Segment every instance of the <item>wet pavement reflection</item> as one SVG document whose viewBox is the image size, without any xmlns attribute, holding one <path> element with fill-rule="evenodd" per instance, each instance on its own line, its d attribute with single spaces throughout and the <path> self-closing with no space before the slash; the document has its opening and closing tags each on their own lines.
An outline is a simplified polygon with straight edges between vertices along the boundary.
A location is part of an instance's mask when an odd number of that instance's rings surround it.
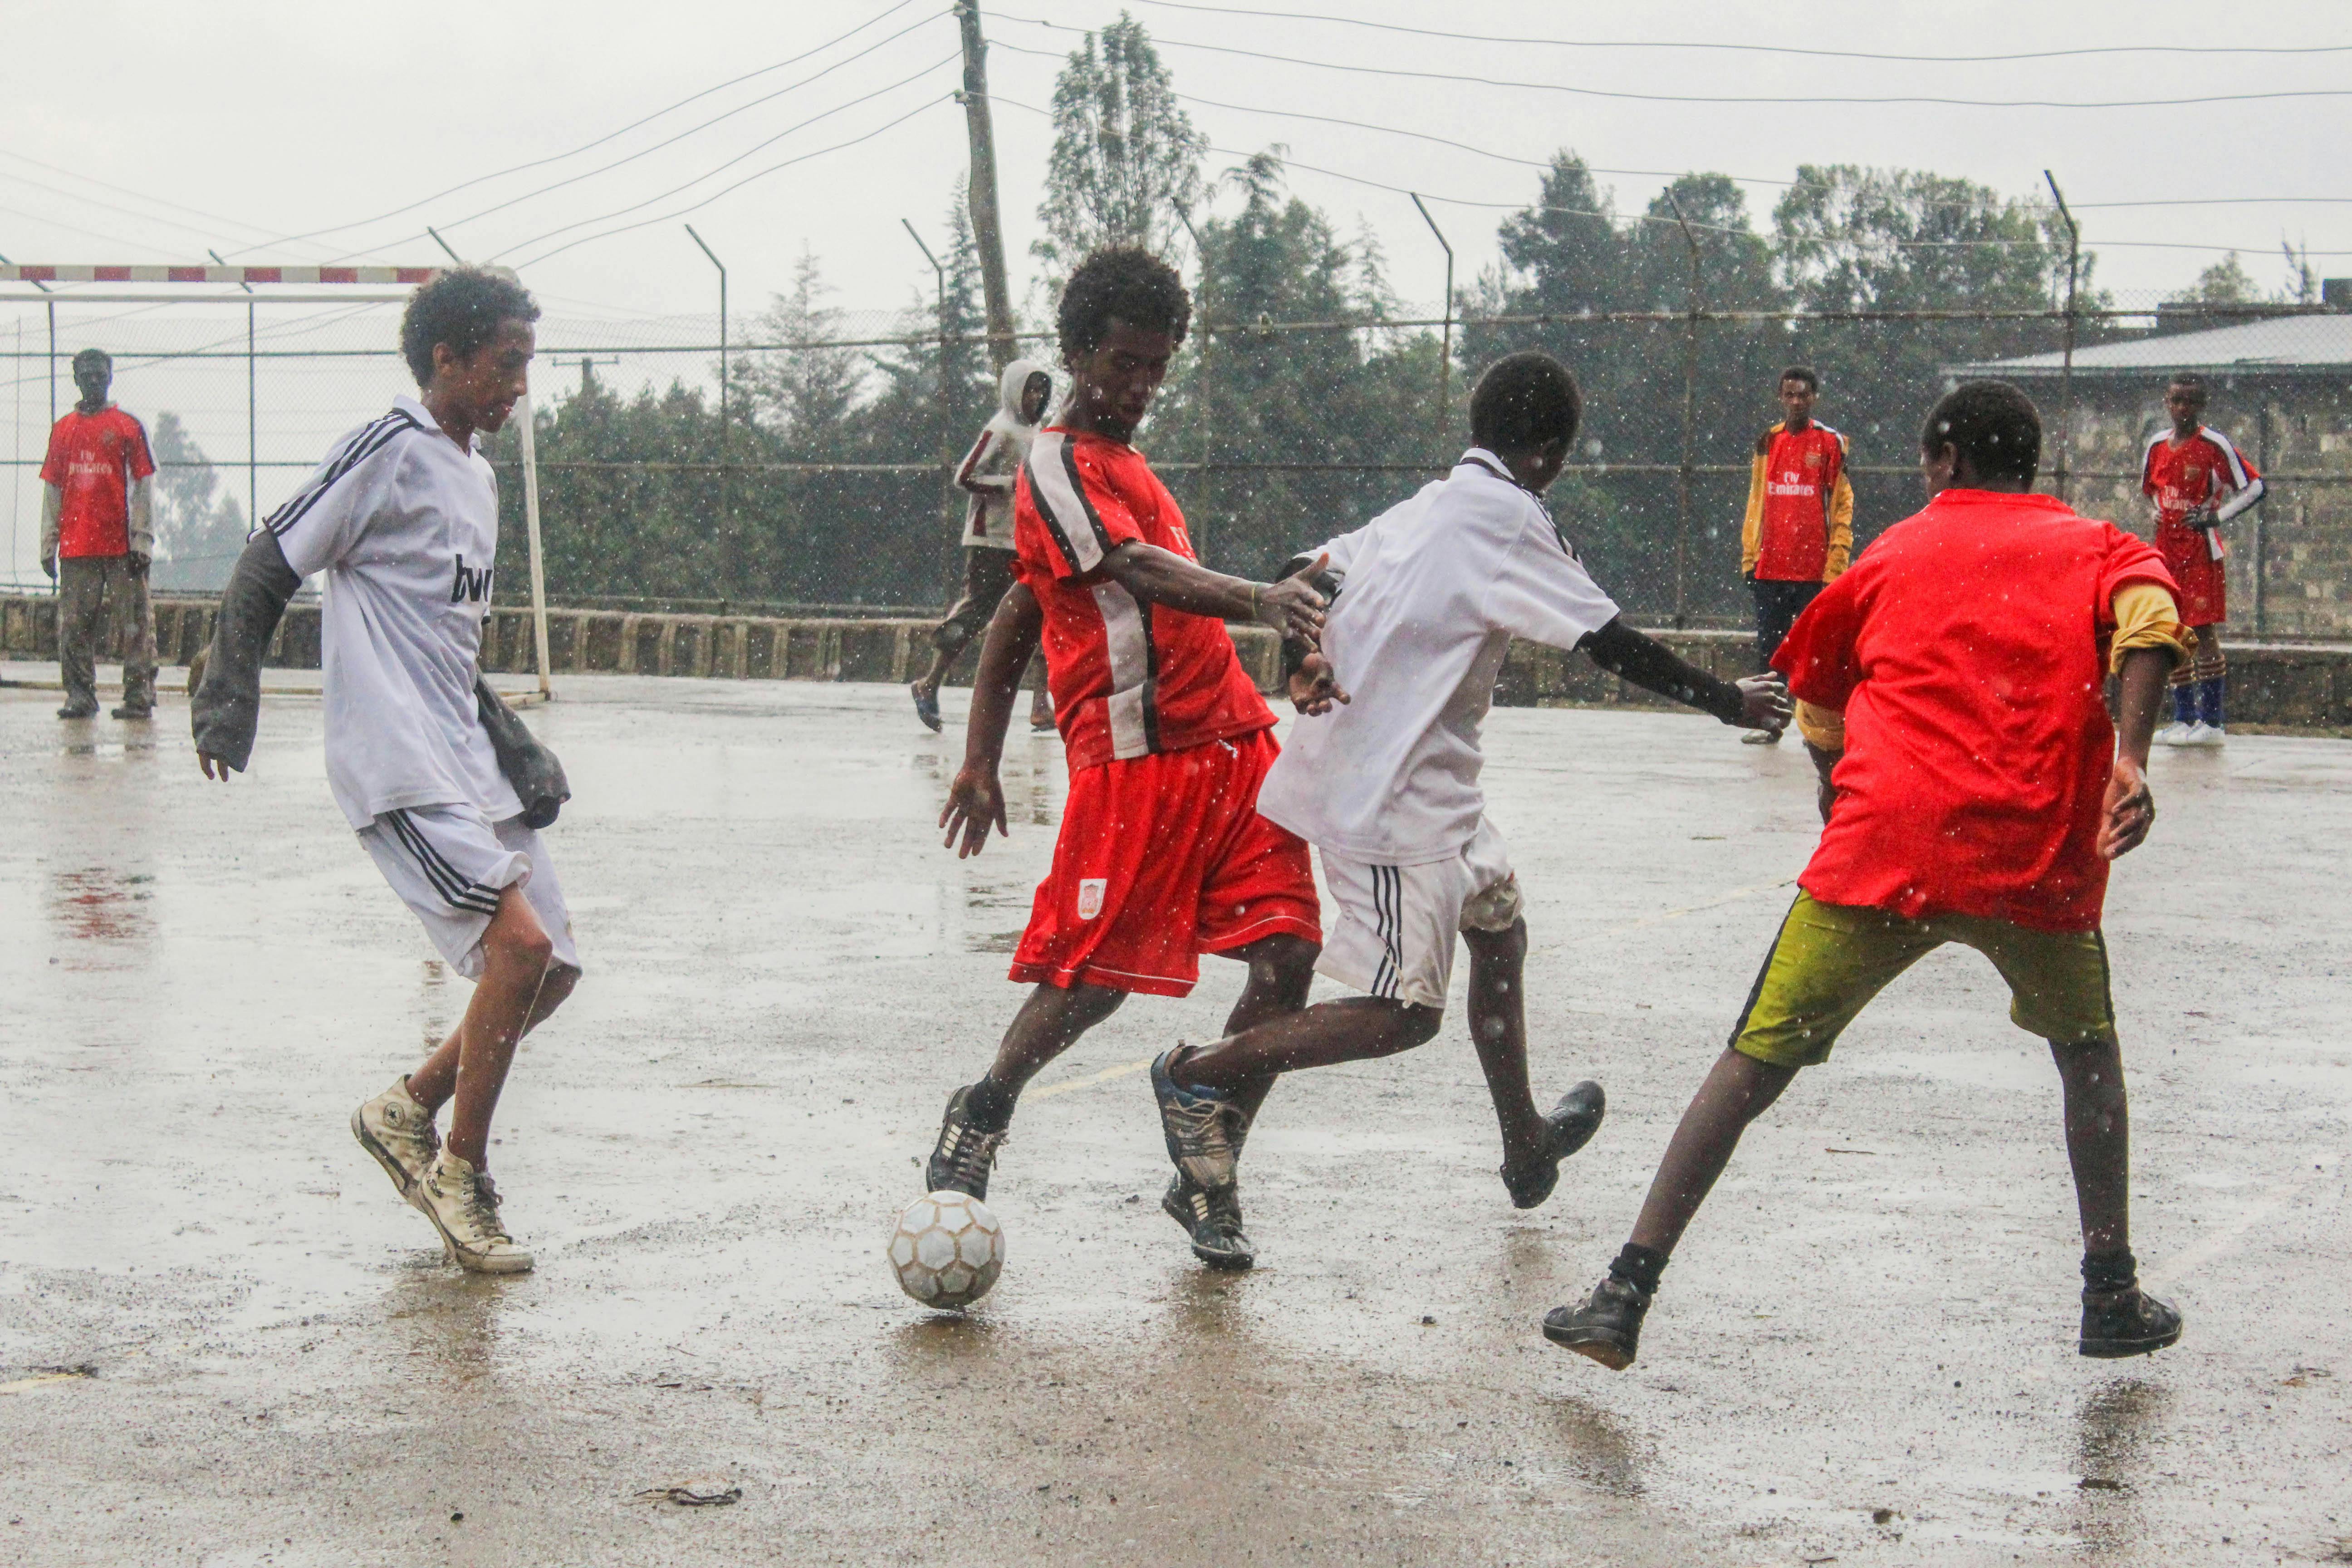
<svg viewBox="0 0 2352 1568">
<path fill-rule="evenodd" d="M 1673 716 L 1509 710 L 1493 716 L 1488 784 L 1530 903 L 1529 1018 L 1538 1094 L 1591 1075 L 1608 1084 L 1612 1119 L 1539 1211 L 1508 1207 L 1482 1081 L 1458 1012 L 1427 1048 L 1284 1084 L 1252 1135 L 1244 1189 L 1264 1266 L 1239 1279 L 1202 1271 L 1157 1206 L 1166 1160 L 1139 1061 L 1217 1028 L 1241 974 L 1212 964 L 1191 999 L 1138 998 L 1048 1071 L 1023 1110 L 991 1196 L 1011 1243 L 1004 1282 L 967 1318 L 925 1315 L 897 1293 L 880 1253 L 951 1087 L 978 1072 L 1019 997 L 1003 977 L 1063 798 L 1059 742 L 1014 735 L 1005 767 L 1013 835 L 958 863 L 933 826 L 961 737 L 919 731 L 897 689 L 582 678 L 530 719 L 562 753 L 578 796 L 551 834 L 589 972 L 574 1002 L 522 1051 L 491 1152 L 509 1218 L 541 1266 L 512 1281 L 459 1276 L 347 1132 L 349 1112 L 446 1035 L 468 995 L 385 891 L 324 791 L 315 701 L 272 699 L 255 771 L 224 789 L 196 777 L 176 697 L 147 733 L 64 735 L 37 693 L 0 692 L 0 773 L 16 828 L 0 838 L 0 1559 L 12 1563 L 1039 1563 L 2224 1564 L 2319 1560 L 2352 1530 L 2342 1287 L 2352 1261 L 2343 1130 L 2352 1120 L 2339 964 L 2352 921 L 2336 849 L 2352 833 L 2352 742 L 2234 737 L 2225 754 L 2158 758 L 2159 841 L 2118 869 L 2108 931 L 2134 1092 L 2136 1250 L 2190 1321 L 2179 1350 L 2119 1367 L 2074 1355 L 2077 1241 L 2047 1048 L 2010 1027 L 1999 979 L 1966 952 L 1926 960 L 1756 1127 L 1666 1277 L 1636 1368 L 1614 1376 L 1540 1340 L 1541 1312 L 1588 1289 L 1622 1238 L 1675 1117 L 1736 1013 L 1815 832 L 1806 762 Z"/>
</svg>

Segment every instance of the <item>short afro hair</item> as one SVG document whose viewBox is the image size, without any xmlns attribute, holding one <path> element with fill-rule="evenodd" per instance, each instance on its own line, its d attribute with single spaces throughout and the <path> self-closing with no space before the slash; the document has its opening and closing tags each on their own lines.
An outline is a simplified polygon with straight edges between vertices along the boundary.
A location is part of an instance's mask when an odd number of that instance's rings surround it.
<svg viewBox="0 0 2352 1568">
<path fill-rule="evenodd" d="M 1794 364 L 1783 369 L 1776 383 L 1776 387 L 1792 380 L 1802 383 L 1810 390 L 1818 393 L 1820 385 L 1819 374 L 1811 365 Z"/>
<path fill-rule="evenodd" d="M 1943 396 L 1929 414 L 1921 432 L 1922 452 L 1932 455 L 1949 444 L 1979 479 L 2006 479 L 2030 484 L 2038 471 L 2042 429 L 2038 408 L 2021 389 L 2004 381 L 1980 380 L 1963 383 Z"/>
<path fill-rule="evenodd" d="M 1175 268 L 1150 252 L 1138 247 L 1105 247 L 1090 253 L 1068 279 L 1059 300 L 1056 323 L 1062 351 L 1066 356 L 1090 353 L 1100 345 L 1114 319 L 1146 331 L 1164 331 L 1181 344 L 1188 331 L 1192 310 L 1191 299 Z"/>
<path fill-rule="evenodd" d="M 469 357 L 495 337 L 501 322 L 511 320 L 536 322 L 541 310 L 530 294 L 511 274 L 476 266 L 461 266 L 441 272 L 415 289 L 404 312 L 401 329 L 402 353 L 419 387 L 428 384 L 434 373 L 434 348 L 438 344 L 448 344 L 460 359 Z"/>
<path fill-rule="evenodd" d="M 2196 372 L 2189 371 L 2175 372 L 2168 380 L 2168 393 L 2171 388 L 2178 387 L 2193 391 L 2201 398 L 2208 395 L 2208 386 L 2204 377 Z"/>
<path fill-rule="evenodd" d="M 1581 421 L 1581 394 L 1571 373 L 1557 360 L 1545 353 L 1531 351 L 1510 354 L 1494 363 L 1480 376 L 1469 400 L 1473 441 L 1499 455 L 1520 454 L 1556 441 L 1564 444 L 1572 440 Z"/>
</svg>

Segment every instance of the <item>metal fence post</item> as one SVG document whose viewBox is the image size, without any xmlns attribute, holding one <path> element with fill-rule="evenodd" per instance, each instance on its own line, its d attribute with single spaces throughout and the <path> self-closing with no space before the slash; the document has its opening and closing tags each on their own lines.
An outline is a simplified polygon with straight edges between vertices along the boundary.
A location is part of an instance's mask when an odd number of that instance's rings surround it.
<svg viewBox="0 0 2352 1568">
<path fill-rule="evenodd" d="M 1675 546 L 1674 626 L 1680 630 L 1688 625 L 1688 558 L 1692 522 L 1692 492 L 1695 456 L 1695 402 L 1698 366 L 1698 335 L 1702 300 L 1702 269 L 1700 253 L 1689 227 L 1671 190 L 1665 193 L 1689 254 L 1690 279 L 1685 321 L 1683 405 L 1680 458 L 1678 468 L 1678 519 Z"/>
<path fill-rule="evenodd" d="M 1442 310 L 1443 329 L 1437 410 L 1438 456 L 1443 458 L 1450 429 L 1450 383 L 1452 306 L 1454 256 L 1450 245 L 1417 194 L 1407 193 L 1444 250 L 1446 258 L 1444 296 Z"/>
<path fill-rule="evenodd" d="M 2057 459 L 2053 476 L 2056 499 L 2070 501 L 2072 409 L 2071 387 L 2072 365 L 2077 336 L 2076 295 L 2078 278 L 2079 230 L 2052 173 L 2045 169 L 2044 175 L 2069 233 L 2067 294 L 2064 313 Z"/>
<path fill-rule="evenodd" d="M 1212 395 L 1211 353 L 1213 339 L 1205 310 L 1196 325 L 1199 341 L 1196 353 L 1197 445 L 1199 494 L 1202 497 L 1202 518 L 1204 521 L 1210 511 L 1208 498 L 1211 493 L 1213 427 Z M 1177 216 L 1193 242 L 1199 270 L 1193 293 L 1205 302 L 1208 293 L 1208 254 L 1188 212 L 1180 210 Z M 1197 524 L 1187 523 L 1197 558 L 1203 531 Z"/>
<path fill-rule="evenodd" d="M 257 491 L 257 364 L 256 319 L 257 304 L 249 299 L 247 311 L 248 424 L 248 529 L 258 525 Z"/>
<path fill-rule="evenodd" d="M 2258 505 L 2252 509 L 2252 584 L 2253 597 L 2253 633 L 2257 642 L 2264 639 L 2266 633 L 2266 551 L 2265 506 Z M 2258 434 L 2258 468 L 2266 474 L 2272 468 L 2270 403 L 2266 393 L 2259 394 Z"/>
<path fill-rule="evenodd" d="M 937 431 L 936 445 L 943 479 L 943 510 L 952 518 L 953 453 L 950 423 L 950 395 L 948 383 L 949 330 L 943 267 L 907 218 L 900 222 L 935 272 L 938 355 L 936 380 Z M 951 607 L 958 601 L 961 573 L 960 549 L 950 550 L 946 602 Z"/>
<path fill-rule="evenodd" d="M 722 533 L 728 533 L 731 555 L 733 552 L 729 521 L 730 510 L 730 458 L 731 454 L 728 331 L 728 270 L 690 225 L 685 225 L 686 231 L 719 271 L 719 331 L 720 365 L 719 432 L 719 521 Z"/>
</svg>

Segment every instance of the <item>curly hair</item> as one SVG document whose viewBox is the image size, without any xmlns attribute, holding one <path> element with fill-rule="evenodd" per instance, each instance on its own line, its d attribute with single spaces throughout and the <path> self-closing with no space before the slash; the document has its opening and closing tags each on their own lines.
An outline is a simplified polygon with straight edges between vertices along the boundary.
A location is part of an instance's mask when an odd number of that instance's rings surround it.
<svg viewBox="0 0 2352 1568">
<path fill-rule="evenodd" d="M 1979 478 L 2001 478 L 2031 484 L 2038 469 L 2042 430 L 2039 410 L 2024 392 L 2011 384 L 1990 379 L 1962 383 L 1937 401 L 1922 427 L 1922 451 L 1931 456 L 1948 444 Z"/>
<path fill-rule="evenodd" d="M 541 310 L 529 291 L 512 275 L 476 266 L 462 266 L 441 272 L 416 289 L 404 310 L 401 329 L 401 351 L 420 387 L 433 378 L 435 345 L 446 343 L 460 359 L 469 357 L 495 337 L 502 321 L 537 321 Z"/>
<path fill-rule="evenodd" d="M 1529 351 L 1512 353 L 1494 363 L 1481 374 L 1471 395 L 1470 410 L 1473 442 L 1500 456 L 1524 453 L 1554 441 L 1572 441 L 1581 419 L 1581 393 L 1571 373 L 1549 354 Z"/>
<path fill-rule="evenodd" d="M 1177 344 L 1186 336 L 1192 311 L 1191 299 L 1175 269 L 1149 251 L 1134 247 L 1105 247 L 1089 254 L 1067 279 L 1059 302 L 1056 325 L 1065 354 L 1086 354 L 1098 348 L 1114 318 L 1143 331 L 1166 331 Z"/>
</svg>

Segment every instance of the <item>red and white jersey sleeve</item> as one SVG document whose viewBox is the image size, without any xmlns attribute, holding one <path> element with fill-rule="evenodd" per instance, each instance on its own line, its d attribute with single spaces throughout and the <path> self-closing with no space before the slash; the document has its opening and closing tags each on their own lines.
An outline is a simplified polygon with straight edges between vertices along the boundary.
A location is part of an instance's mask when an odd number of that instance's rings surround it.
<svg viewBox="0 0 2352 1568">
<path fill-rule="evenodd" d="M 1139 452 L 1099 436 L 1052 427 L 1038 432 L 1016 484 L 1014 533 L 1018 574 L 1040 604 L 1049 683 L 1072 769 L 1205 744 L 1272 726 L 1274 717 L 1243 668 L 1223 622 L 1138 600 L 1099 570 L 1110 552 L 1132 541 L 1195 559 L 1180 508 Z"/>
<path fill-rule="evenodd" d="M 2168 430 L 2151 439 L 2144 455 L 2142 491 L 2155 501 L 2159 522 L 2178 524 L 2190 510 L 2211 505 L 2224 522 L 2262 498 L 2265 488 L 2257 468 L 2224 433 L 2201 426 L 2195 437 L 2175 447 Z"/>
</svg>

